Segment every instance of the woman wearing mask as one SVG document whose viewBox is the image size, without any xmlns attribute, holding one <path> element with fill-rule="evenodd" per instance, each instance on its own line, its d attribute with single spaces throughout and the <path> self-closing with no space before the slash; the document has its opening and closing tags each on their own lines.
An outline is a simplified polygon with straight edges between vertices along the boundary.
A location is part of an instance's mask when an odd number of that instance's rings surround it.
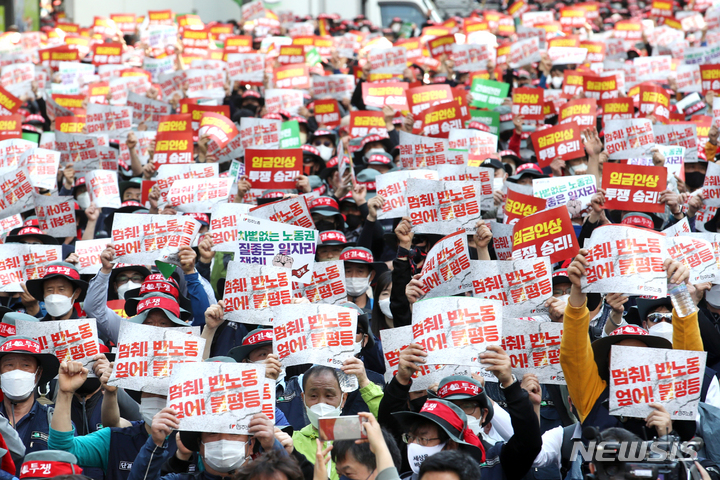
<svg viewBox="0 0 720 480">
<path fill-rule="evenodd" d="M 390 308 L 390 295 L 392 287 L 392 272 L 388 271 L 381 274 L 378 278 L 375 286 L 373 292 L 374 305 L 373 305 L 371 326 L 373 334 L 380 339 L 380 331 L 394 327 L 393 318 Z"/>
<path fill-rule="evenodd" d="M 310 424 L 298 431 L 294 432 L 292 438 L 295 449 L 314 465 L 318 446 L 318 418 L 340 416 L 347 399 L 347 393 L 342 392 L 338 375 L 334 369 L 324 366 L 313 366 L 303 375 L 302 382 L 303 391 L 302 398 Z M 383 395 L 382 389 L 368 379 L 362 362 L 356 358 L 350 358 L 344 362 L 342 369 L 345 374 L 353 374 L 357 376 L 361 396 L 368 406 L 369 410 L 374 416 L 378 416 L 378 408 Z M 340 479 L 333 462 L 328 465 L 331 480 Z M 326 448 L 327 444 L 322 444 L 322 448 Z"/>
</svg>

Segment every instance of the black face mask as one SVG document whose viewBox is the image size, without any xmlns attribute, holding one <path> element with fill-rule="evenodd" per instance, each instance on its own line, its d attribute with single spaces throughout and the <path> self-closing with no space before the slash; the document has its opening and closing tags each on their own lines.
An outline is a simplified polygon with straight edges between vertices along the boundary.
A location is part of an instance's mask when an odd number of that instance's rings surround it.
<svg viewBox="0 0 720 480">
<path fill-rule="evenodd" d="M 428 397 L 427 396 L 423 396 L 412 400 L 409 400 L 411 411 L 416 412 L 420 412 Z"/>
<path fill-rule="evenodd" d="M 411 272 L 413 275 L 419 272 L 418 264 L 419 264 L 427 257 L 426 247 L 414 245 L 410 251 L 409 261 L 411 268 Z"/>
<path fill-rule="evenodd" d="M 355 215 L 347 215 L 347 217 L 346 222 L 350 230 L 354 230 L 358 228 L 362 222 L 363 220 L 361 216 Z"/>
<path fill-rule="evenodd" d="M 99 378 L 88 378 L 76 391 L 76 393 L 82 396 L 91 394 L 95 392 L 101 385 Z"/>
<path fill-rule="evenodd" d="M 316 229 L 321 232 L 331 230 L 336 230 L 336 228 L 334 222 L 326 220 L 321 220 L 317 222 L 315 222 Z"/>
<path fill-rule="evenodd" d="M 685 175 L 685 182 L 688 187 L 694 190 L 701 188 L 704 184 L 705 174 L 701 172 L 686 172 Z"/>
<path fill-rule="evenodd" d="M 257 114 L 257 109 L 258 111 L 259 106 L 254 104 L 246 104 L 241 107 L 244 109 L 245 109 L 249 110 L 253 112 L 253 114 Z"/>
</svg>

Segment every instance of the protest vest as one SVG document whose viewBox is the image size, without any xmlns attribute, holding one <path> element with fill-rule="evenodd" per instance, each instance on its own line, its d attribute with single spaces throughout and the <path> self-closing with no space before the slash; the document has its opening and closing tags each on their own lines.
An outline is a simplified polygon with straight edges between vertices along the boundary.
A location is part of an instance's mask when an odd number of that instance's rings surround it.
<svg viewBox="0 0 720 480">
<path fill-rule="evenodd" d="M 106 480 L 127 480 L 129 476 L 132 465 L 141 449 L 146 442 L 149 436 L 146 430 L 144 421 L 133 422 L 132 426 L 124 428 L 119 428 L 115 427 L 111 428 L 111 435 L 110 446 L 107 469 Z M 176 447 L 175 435 L 170 435 L 167 440 L 167 451 L 170 456 L 175 455 Z"/>
<path fill-rule="evenodd" d="M 31 452 L 47 450 L 48 448 L 49 427 L 52 414 L 50 409 L 53 407 L 41 404 L 36 399 L 30 411 L 27 415 L 17 422 L 16 430 L 26 448 L 26 455 Z M 0 413 L 12 423 L 12 412 L 6 412 L 4 402 L 0 403 Z M 21 463 L 16 464 L 17 471 L 16 473 L 19 478 Z"/>
<path fill-rule="evenodd" d="M 498 442 L 492 446 L 487 442 L 483 440 L 482 442 L 486 453 L 486 461 L 481 466 L 481 478 L 484 480 L 507 480 L 501 463 L 500 457 L 502 449 L 506 442 Z"/>
</svg>

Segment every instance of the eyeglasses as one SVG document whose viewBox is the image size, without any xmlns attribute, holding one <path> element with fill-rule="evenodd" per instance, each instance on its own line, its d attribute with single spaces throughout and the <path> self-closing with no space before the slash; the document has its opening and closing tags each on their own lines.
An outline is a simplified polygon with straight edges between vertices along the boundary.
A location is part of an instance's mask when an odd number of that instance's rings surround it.
<svg viewBox="0 0 720 480">
<path fill-rule="evenodd" d="M 428 442 L 438 440 L 439 442 L 440 438 L 425 438 L 406 433 L 402 434 L 402 440 L 407 444 L 416 443 L 422 446 L 428 446 Z"/>
<path fill-rule="evenodd" d="M 562 296 L 571 294 L 571 288 L 564 289 L 560 288 L 556 288 L 558 289 L 554 289 L 553 294 L 554 295 Z"/>
<path fill-rule="evenodd" d="M 647 315 L 647 321 L 651 323 L 658 323 L 663 320 L 669 323 L 672 323 L 672 313 L 666 312 L 655 312 Z"/>
<path fill-rule="evenodd" d="M 128 282 L 128 281 L 132 281 L 133 283 L 140 284 L 144 281 L 145 277 L 139 274 L 130 277 L 126 275 L 118 275 L 116 279 L 117 284 L 122 285 Z"/>
<path fill-rule="evenodd" d="M 478 405 L 474 403 L 468 403 L 462 404 L 456 403 L 457 406 L 462 409 L 465 414 L 469 416 L 471 416 L 475 411 L 478 407 Z"/>
<path fill-rule="evenodd" d="M 314 140 L 313 143 L 313 145 L 317 147 L 318 146 L 325 145 L 323 146 L 328 147 L 332 146 L 332 142 L 328 140 L 320 141 L 322 140 Z"/>
</svg>

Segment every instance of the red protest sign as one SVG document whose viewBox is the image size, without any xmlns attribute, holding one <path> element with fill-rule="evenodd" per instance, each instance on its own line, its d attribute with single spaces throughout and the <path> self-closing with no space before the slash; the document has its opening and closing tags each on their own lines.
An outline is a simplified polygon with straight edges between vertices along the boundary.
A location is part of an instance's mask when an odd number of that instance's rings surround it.
<svg viewBox="0 0 720 480">
<path fill-rule="evenodd" d="M 517 88 L 513 90 L 513 98 L 512 113 L 515 115 L 523 115 L 525 120 L 544 120 L 543 108 L 544 100 L 544 94 L 542 89 L 532 88 Z"/>
<path fill-rule="evenodd" d="M 19 99 L 2 87 L 0 85 L 0 115 L 10 115 L 16 113 L 22 103 Z"/>
<path fill-rule="evenodd" d="M 597 108 L 596 99 L 583 99 L 571 100 L 560 107 L 558 120 L 560 124 L 564 124 L 573 122 L 577 123 L 579 127 L 591 127 L 595 128 L 596 124 Z"/>
<path fill-rule="evenodd" d="M 141 184 L 141 204 L 145 205 L 149 200 L 149 195 L 153 187 L 157 182 L 153 180 L 143 180 Z"/>
<path fill-rule="evenodd" d="M 624 97 L 622 98 L 617 98 L 605 100 L 601 100 L 599 103 L 602 110 L 602 117 L 603 127 L 607 121 L 611 120 L 628 119 L 632 119 L 634 112 L 634 104 L 632 98 Z"/>
<path fill-rule="evenodd" d="M 275 88 L 286 89 L 308 89 L 311 87 L 308 66 L 304 65 L 287 65 L 275 69 L 273 75 L 273 83 Z"/>
<path fill-rule="evenodd" d="M 190 114 L 175 114 L 171 115 L 161 116 L 159 119 L 157 133 L 169 132 L 192 132 L 191 118 L 192 118 Z"/>
<path fill-rule="evenodd" d="M 674 18 L 673 9 L 673 4 L 672 0 L 653 0 L 651 7 L 651 16 L 659 17 Z"/>
<path fill-rule="evenodd" d="M 583 74 L 583 90 L 585 93 L 586 98 L 593 98 L 597 100 L 601 100 L 618 97 L 619 93 L 616 76 L 602 77 L 594 75 Z"/>
<path fill-rule="evenodd" d="M 351 111 L 350 116 L 350 138 L 358 138 L 373 134 L 388 133 L 384 119 L 384 115 L 382 112 L 374 111 Z"/>
<path fill-rule="evenodd" d="M 120 14 L 111 14 L 110 19 L 114 21 L 119 30 L 124 34 L 134 34 L 137 26 L 135 14 L 129 13 L 124 13 Z"/>
<path fill-rule="evenodd" d="M 227 53 L 248 53 L 253 52 L 253 44 L 252 37 L 248 35 L 238 35 L 234 36 L 230 36 L 226 37 L 224 45 L 224 49 L 225 57 Z"/>
<path fill-rule="evenodd" d="M 664 88 L 654 86 L 642 85 L 640 87 L 640 112 L 641 116 L 653 115 L 657 120 L 663 123 L 667 123 L 669 120 L 669 108 L 670 98 Z"/>
<path fill-rule="evenodd" d="M 263 190 L 268 189 L 296 189 L 295 178 L 302 175 L 303 156 L 302 149 L 246 149 L 245 154 L 245 172 L 255 188 Z"/>
<path fill-rule="evenodd" d="M 536 213 L 545 209 L 546 207 L 547 200 L 528 195 L 523 194 L 513 190 L 508 190 L 505 208 L 506 219 L 504 223 L 510 224 L 519 219 Z"/>
<path fill-rule="evenodd" d="M 413 131 L 414 134 L 418 134 L 426 136 L 447 138 L 451 129 L 461 129 L 465 126 L 465 122 L 470 120 L 470 115 L 467 107 L 461 107 L 458 102 L 453 100 L 453 101 L 440 104 L 423 111 L 421 118 L 421 124 L 419 129 Z"/>
<path fill-rule="evenodd" d="M 21 138 L 21 134 L 22 116 L 18 114 L 13 115 L 5 116 L 0 117 L 0 141 L 13 138 Z"/>
<path fill-rule="evenodd" d="M 560 11 L 560 23 L 564 28 L 568 28 L 583 27 L 586 22 L 586 13 L 583 8 L 575 7 L 563 7 Z"/>
<path fill-rule="evenodd" d="M 452 91 L 449 85 L 444 84 L 440 85 L 434 85 L 412 88 L 407 91 L 407 101 L 409 109 L 415 118 L 417 126 L 420 112 L 438 104 L 450 101 L 454 98 Z"/>
<path fill-rule="evenodd" d="M 605 191 L 605 198 L 604 209 L 614 209 L 627 211 L 650 212 L 665 212 L 665 205 L 659 202 L 660 192 L 666 189 L 667 181 L 667 169 L 661 166 L 657 167 L 651 166 L 628 165 L 620 163 L 606 163 L 603 170 L 602 181 L 602 187 Z"/>
<path fill-rule="evenodd" d="M 452 51 L 452 45 L 455 44 L 455 38 L 454 34 L 448 34 L 433 39 L 428 42 L 428 46 L 432 57 L 436 58 L 443 54 L 451 55 Z"/>
<path fill-rule="evenodd" d="M 82 133 L 82 131 L 85 126 L 85 121 L 84 117 L 69 116 L 67 117 L 55 117 L 55 131 L 65 133 Z"/>
<path fill-rule="evenodd" d="M 580 129 L 576 122 L 570 122 L 539 131 L 533 132 L 531 135 L 532 142 L 537 155 L 539 166 L 544 167 L 549 166 L 552 161 L 556 158 L 567 161 L 568 160 L 585 156 L 585 152 L 580 134 Z"/>
<path fill-rule="evenodd" d="M 702 92 L 705 96 L 710 90 L 720 95 L 720 64 L 701 64 L 700 69 L 702 85 Z"/>
<path fill-rule="evenodd" d="M 52 99 L 60 106 L 68 109 L 77 114 L 77 112 L 82 110 L 85 99 L 85 95 L 58 94 L 53 94 Z"/>
<path fill-rule="evenodd" d="M 625 20 L 615 23 L 613 34 L 615 38 L 621 38 L 627 40 L 641 40 L 642 38 L 643 26 L 641 20 Z"/>
<path fill-rule="evenodd" d="M 581 40 L 579 47 L 584 48 L 588 50 L 587 54 L 586 61 L 592 63 L 599 63 L 604 61 L 606 51 L 606 47 L 605 42 L 599 41 Z"/>
<path fill-rule="evenodd" d="M 565 70 L 564 75 L 562 93 L 563 96 L 569 98 L 573 97 L 582 92 L 584 84 L 584 80 L 582 72 L 574 70 Z"/>
<path fill-rule="evenodd" d="M 338 101 L 334 99 L 326 99 L 322 100 L 316 100 L 314 103 L 314 113 L 316 121 L 318 125 L 324 125 L 331 128 L 334 128 L 340 125 L 341 118 L 339 108 Z"/>
<path fill-rule="evenodd" d="M 226 116 L 228 118 L 230 118 L 230 112 L 229 105 L 221 105 L 217 106 L 209 105 L 188 104 L 187 107 L 187 111 L 191 116 L 193 134 L 197 134 L 203 116 L 207 113 L 214 113 Z"/>
<path fill-rule="evenodd" d="M 408 83 L 404 82 L 385 82 L 379 83 L 363 82 L 362 87 L 362 98 L 366 106 L 381 108 L 385 105 L 391 106 L 396 110 L 409 110 L 407 99 Z"/>
<path fill-rule="evenodd" d="M 121 43 L 103 43 L 93 45 L 92 49 L 93 53 L 92 63 L 96 65 L 109 64 L 122 64 L 122 59 L 123 47 Z"/>
<path fill-rule="evenodd" d="M 278 62 L 282 65 L 301 64 L 305 64 L 305 54 L 303 46 L 289 45 L 285 45 L 280 47 L 279 54 L 277 58 Z"/>
<path fill-rule="evenodd" d="M 542 256 L 549 256 L 551 263 L 559 262 L 576 255 L 579 249 L 573 226 L 566 206 L 559 206 L 520 219 L 513 228 L 513 238 L 512 253 L 513 259 L 521 259 L 534 258 Z"/>
<path fill-rule="evenodd" d="M 200 123 L 199 136 L 208 136 L 210 140 L 207 146 L 207 152 L 210 154 L 214 153 L 225 147 L 234 137 L 238 135 L 238 130 L 236 124 L 226 116 L 215 113 L 209 112 L 204 114 Z"/>
<path fill-rule="evenodd" d="M 153 162 L 156 167 L 166 164 L 184 164 L 193 163 L 193 145 L 192 132 L 186 131 L 166 131 L 157 133 L 156 140 L 156 145 L 153 158 Z"/>
</svg>

